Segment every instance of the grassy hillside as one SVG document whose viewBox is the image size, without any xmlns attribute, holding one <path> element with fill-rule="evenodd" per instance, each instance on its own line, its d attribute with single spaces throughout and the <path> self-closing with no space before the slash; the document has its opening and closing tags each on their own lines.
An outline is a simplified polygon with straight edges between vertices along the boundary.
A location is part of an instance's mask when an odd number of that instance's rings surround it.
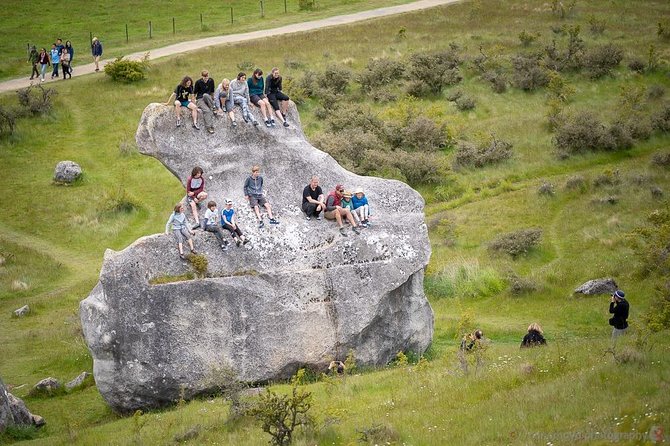
<svg viewBox="0 0 670 446">
<path fill-rule="evenodd" d="M 251 417 L 228 420 L 229 405 L 222 397 L 182 403 L 177 408 L 124 418 L 110 412 L 94 386 L 51 398 L 28 396 L 31 385 L 49 375 L 66 381 L 93 366 L 78 324 L 78 304 L 94 286 L 105 249 L 121 249 L 140 236 L 160 232 L 172 206 L 183 194 L 179 182 L 156 161 L 135 153 L 133 137 L 141 112 L 148 103 L 165 101 L 180 78 L 207 67 L 216 80 L 234 76 L 242 60 L 266 69 L 279 65 L 298 105 L 307 136 L 351 169 L 407 179 L 424 195 L 433 253 L 424 284 L 435 313 L 435 337 L 426 362 L 392 365 L 385 369 L 305 385 L 314 395 L 315 429 L 299 434 L 295 444 L 611 444 L 652 444 L 647 432 L 656 425 L 670 430 L 668 331 L 650 332 L 643 318 L 661 297 L 668 275 L 666 254 L 670 187 L 669 167 L 658 155 L 670 153 L 670 135 L 656 127 L 632 139 L 631 146 L 560 154 L 554 142 L 558 133 L 548 119 L 557 90 L 567 96 L 559 105 L 565 123 L 584 110 L 590 112 L 607 127 L 639 128 L 662 110 L 669 97 L 668 39 L 657 34 L 658 19 L 670 16 L 670 5 L 664 1 L 581 1 L 564 19 L 547 4 L 521 0 L 483 0 L 277 40 L 210 49 L 154 64 L 147 80 L 131 85 L 117 84 L 99 74 L 57 85 L 59 94 L 50 115 L 19 119 L 15 133 L 0 140 L 0 170 L 14 192 L 0 217 L 0 252 L 5 260 L 0 269 L 0 375 L 48 424 L 40 432 L 16 432 L 0 440 L 33 439 L 24 444 L 194 444 L 267 444 L 268 437 Z M 512 56 L 542 54 L 554 41 L 563 52 L 576 25 L 587 51 L 612 42 L 622 49 L 622 59 L 609 75 L 594 80 L 584 67 L 561 70 L 560 79 L 571 88 L 561 90 L 554 84 L 526 91 L 516 85 Z M 409 81 L 398 76 L 378 89 L 395 97 L 375 101 L 357 80 L 373 58 L 385 58 L 410 68 L 410 55 L 426 51 L 452 51 L 458 53 L 461 82 L 417 99 L 406 95 Z M 609 354 L 608 296 L 574 297 L 571 290 L 588 279 L 613 276 L 630 297 L 632 330 Z M 487 146 L 492 136 L 513 146 L 511 158 L 481 167 L 454 164 L 465 143 Z M 542 229 L 540 243 L 516 258 L 487 248 L 499 235 L 525 228 Z M 456 352 L 462 332 L 480 327 L 492 342 L 479 359 L 460 360 Z M 74 187 L 58 187 L 50 184 L 54 165 L 65 158 L 79 162 L 86 177 Z M 411 139 L 434 131 L 408 131 L 419 115 L 439 127 L 440 143 L 431 150 L 411 146 Z M 518 346 L 529 322 L 541 323 L 550 344 L 544 349 L 520 350 Z M 342 93 L 307 88 L 327 70 L 332 81 L 341 72 L 350 80 Z M 657 68 L 639 73 L 627 67 L 635 58 L 648 65 L 651 46 L 656 53 Z M 474 109 L 462 111 L 449 99 L 457 90 L 475 100 Z M 506 75 L 506 91 L 494 93 L 489 72 Z M 34 311 L 24 319 L 10 318 L 12 310 L 28 303 Z M 523 31 L 537 37 L 525 47 L 518 36 Z M 115 210 L 120 202 L 132 204 L 130 212 Z M 350 136 L 353 143 L 334 139 L 338 132 Z M 13 95 L 3 95 L 0 104 L 14 104 Z"/>
</svg>

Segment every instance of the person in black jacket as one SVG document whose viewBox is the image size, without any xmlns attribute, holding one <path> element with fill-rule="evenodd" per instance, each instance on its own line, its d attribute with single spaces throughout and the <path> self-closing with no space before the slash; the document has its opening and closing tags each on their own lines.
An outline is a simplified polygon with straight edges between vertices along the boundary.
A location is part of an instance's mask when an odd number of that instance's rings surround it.
<svg viewBox="0 0 670 446">
<path fill-rule="evenodd" d="M 627 319 L 629 315 L 629 303 L 625 298 L 625 294 L 622 290 L 618 290 L 612 295 L 609 309 L 609 313 L 613 314 L 613 317 L 609 319 L 609 324 L 613 326 L 612 339 L 615 339 L 625 333 L 628 326 Z"/>
<path fill-rule="evenodd" d="M 270 74 L 267 76 L 265 84 L 265 93 L 277 117 L 284 127 L 289 127 L 288 123 L 285 119 L 288 108 L 289 97 L 282 92 L 282 78 L 279 73 L 279 69 L 277 67 L 273 67 Z"/>
<path fill-rule="evenodd" d="M 546 345 L 546 341 L 543 335 L 542 327 L 537 323 L 533 323 L 528 326 L 527 333 L 523 339 L 520 347 L 523 348 L 532 347 L 542 345 Z"/>
<path fill-rule="evenodd" d="M 201 72 L 201 78 L 195 82 L 194 91 L 197 107 L 201 109 L 206 130 L 211 134 L 214 134 L 213 123 L 213 119 L 215 107 L 214 101 L 213 99 L 215 91 L 215 83 L 206 69 Z"/>
</svg>

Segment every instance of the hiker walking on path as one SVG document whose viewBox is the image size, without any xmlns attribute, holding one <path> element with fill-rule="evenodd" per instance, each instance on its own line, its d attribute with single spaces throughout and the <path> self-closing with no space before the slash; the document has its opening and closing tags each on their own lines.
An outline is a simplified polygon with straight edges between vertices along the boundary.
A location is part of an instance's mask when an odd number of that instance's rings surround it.
<svg viewBox="0 0 670 446">
<path fill-rule="evenodd" d="M 102 45 L 96 36 L 92 40 L 91 48 L 94 61 L 95 65 L 95 71 L 98 72 L 99 70 L 99 61 L 103 53 L 103 49 Z"/>
<path fill-rule="evenodd" d="M 59 66 L 60 62 L 60 52 L 57 47 L 55 43 L 52 46 L 50 53 L 51 64 L 53 67 L 51 78 L 52 79 L 59 76 L 58 71 Z"/>
<path fill-rule="evenodd" d="M 47 67 L 51 64 L 50 61 L 49 56 L 47 53 L 45 48 L 41 48 L 40 52 L 38 56 L 38 62 L 40 66 L 41 80 L 42 83 L 45 79 L 45 76 Z"/>
<path fill-rule="evenodd" d="M 30 80 L 33 80 L 35 78 L 39 77 L 39 71 L 37 67 L 39 62 L 39 54 L 36 48 L 33 44 L 30 48 L 30 52 L 28 58 L 28 62 L 31 63 L 32 67 L 32 71 L 31 75 Z"/>
</svg>

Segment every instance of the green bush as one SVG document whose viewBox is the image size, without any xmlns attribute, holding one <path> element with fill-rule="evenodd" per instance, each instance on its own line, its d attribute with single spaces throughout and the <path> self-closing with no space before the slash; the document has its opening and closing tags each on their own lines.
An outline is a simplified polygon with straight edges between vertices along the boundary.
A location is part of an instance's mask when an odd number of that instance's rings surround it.
<svg viewBox="0 0 670 446">
<path fill-rule="evenodd" d="M 538 228 L 532 228 L 528 229 L 524 229 L 504 234 L 501 235 L 489 243 L 488 249 L 491 251 L 501 252 L 509 255 L 514 258 L 527 253 L 533 248 L 539 244 L 542 236 L 542 230 Z"/>
<path fill-rule="evenodd" d="M 670 102 L 666 102 L 657 113 L 653 116 L 652 120 L 654 128 L 663 132 L 670 132 Z"/>
<path fill-rule="evenodd" d="M 490 83 L 493 91 L 498 94 L 503 93 L 507 90 L 507 83 L 508 85 L 507 75 L 503 71 L 499 70 L 488 70 L 482 74 L 482 78 Z"/>
<path fill-rule="evenodd" d="M 534 56 L 518 55 L 512 58 L 512 65 L 514 69 L 513 82 L 514 86 L 525 91 L 533 91 L 539 88 L 547 86 L 549 82 L 549 77 L 545 68 L 541 67 L 539 56 Z"/>
<path fill-rule="evenodd" d="M 666 94 L 666 88 L 662 85 L 657 84 L 653 84 L 648 87 L 647 91 L 647 95 L 648 99 L 653 100 L 658 99 L 662 97 Z"/>
<path fill-rule="evenodd" d="M 574 115 L 565 117 L 558 122 L 553 142 L 560 154 L 567 156 L 574 154 L 595 151 L 625 149 L 631 147 L 633 142 L 629 129 L 619 124 L 614 125 L 608 128 L 600 119 L 590 112 L 581 112 Z"/>
<path fill-rule="evenodd" d="M 406 127 L 402 130 L 402 140 L 404 146 L 417 150 L 435 151 L 445 146 L 446 142 L 445 125 L 439 126 L 432 120 L 423 116 L 419 116 L 408 123 Z"/>
<path fill-rule="evenodd" d="M 457 84 L 462 80 L 459 69 L 459 64 L 462 62 L 458 54 L 452 50 L 448 50 L 437 53 L 414 53 L 409 58 L 408 77 L 413 80 L 413 83 L 419 83 L 423 84 L 423 89 L 415 88 L 415 92 L 424 95 L 428 93 L 433 94 L 440 93 L 444 87 Z"/>
<path fill-rule="evenodd" d="M 370 95 L 374 94 L 381 87 L 400 82 L 403 78 L 405 70 L 404 64 L 395 60 L 387 58 L 380 58 L 378 59 L 371 59 L 368 63 L 365 70 L 357 76 L 357 82 L 360 83 L 363 91 Z"/>
<path fill-rule="evenodd" d="M 656 292 L 649 309 L 643 316 L 643 321 L 647 327 L 653 332 L 661 331 L 670 328 L 670 281 L 666 281 L 664 284 L 656 287 Z"/>
<path fill-rule="evenodd" d="M 670 168 L 670 151 L 666 151 L 664 152 L 658 152 L 653 155 L 652 160 L 652 164 L 663 167 L 668 168 Z"/>
<path fill-rule="evenodd" d="M 459 143 L 454 160 L 454 167 L 483 167 L 487 165 L 496 164 L 504 160 L 509 159 L 513 155 L 512 144 L 493 137 L 489 144 L 478 146 L 472 143 L 466 142 Z"/>
<path fill-rule="evenodd" d="M 188 256 L 188 260 L 194 269 L 195 270 L 195 274 L 197 278 L 206 278 L 208 271 L 208 261 L 207 257 L 202 254 L 192 254 Z"/>
<path fill-rule="evenodd" d="M 430 183 L 438 183 L 442 177 L 444 172 L 442 157 L 434 153 L 416 152 L 411 153 L 398 150 L 393 153 L 394 161 L 393 165 L 401 171 L 404 176 L 411 185 Z"/>
<path fill-rule="evenodd" d="M 511 294 L 516 296 L 533 292 L 537 290 L 538 286 L 535 281 L 527 278 L 522 277 L 512 272 L 507 277 Z"/>
<path fill-rule="evenodd" d="M 592 79 L 598 79 L 606 75 L 611 74 L 612 70 L 620 64 L 623 58 L 623 49 L 618 45 L 610 43 L 589 49 L 586 53 L 584 59 L 584 66 Z"/>
<path fill-rule="evenodd" d="M 539 36 L 538 34 L 527 33 L 529 32 L 523 30 L 519 33 L 518 37 L 522 45 L 522 46 L 526 47 L 531 45 Z"/>
<path fill-rule="evenodd" d="M 300 12 L 301 11 L 308 11 L 314 9 L 314 8 L 316 4 L 316 0 L 298 0 L 298 4 Z"/>
<path fill-rule="evenodd" d="M 324 90 L 328 91 L 335 94 L 343 94 L 345 93 L 352 75 L 351 71 L 347 68 L 337 64 L 329 64 L 323 73 L 317 77 L 317 86 Z"/>
<path fill-rule="evenodd" d="M 131 196 L 123 186 L 119 184 L 119 186 L 105 192 L 100 201 L 99 199 L 98 206 L 99 210 L 104 213 L 129 213 L 138 209 L 142 206 L 140 204 L 135 198 Z"/>
<path fill-rule="evenodd" d="M 6 136 L 11 135 L 14 133 L 16 122 L 16 115 L 14 111 L 4 106 L 0 105 L 0 136 Z"/>
<path fill-rule="evenodd" d="M 435 275 L 426 276 L 426 290 L 429 295 L 436 298 L 479 298 L 492 296 L 504 290 L 506 285 L 504 279 L 492 268 L 481 267 L 477 260 L 476 260 L 447 265 Z"/>
<path fill-rule="evenodd" d="M 645 70 L 646 67 L 644 61 L 640 60 L 642 59 L 635 58 L 631 60 L 630 60 L 628 64 L 628 68 L 632 71 L 642 74 Z"/>
<path fill-rule="evenodd" d="M 466 95 L 462 95 L 462 96 L 458 98 L 455 102 L 456 107 L 460 111 L 468 111 L 474 109 L 476 105 L 475 99 L 471 97 Z"/>
<path fill-rule="evenodd" d="M 601 19 L 601 20 L 597 19 L 594 15 L 591 15 L 588 20 L 590 32 L 594 35 L 601 35 L 604 33 L 607 23 L 605 20 Z"/>
<path fill-rule="evenodd" d="M 125 82 L 127 83 L 136 82 L 145 79 L 149 67 L 148 58 L 145 56 L 144 60 L 138 61 L 129 60 L 119 57 L 114 61 L 105 65 L 104 72 L 115 81 Z"/>
<path fill-rule="evenodd" d="M 566 182 L 564 187 L 566 191 L 575 191 L 584 192 L 588 189 L 588 185 L 586 180 L 584 176 L 580 175 L 575 175 L 568 178 Z"/>
</svg>

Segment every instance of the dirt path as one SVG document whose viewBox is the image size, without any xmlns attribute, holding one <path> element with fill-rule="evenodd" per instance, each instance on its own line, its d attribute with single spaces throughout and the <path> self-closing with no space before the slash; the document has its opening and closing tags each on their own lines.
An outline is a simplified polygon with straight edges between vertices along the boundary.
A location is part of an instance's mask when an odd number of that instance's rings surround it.
<svg viewBox="0 0 670 446">
<path fill-rule="evenodd" d="M 462 0 L 422 0 L 410 3 L 391 7 L 380 8 L 346 15 L 342 15 L 313 21 L 292 24 L 270 29 L 244 33 L 210 37 L 171 45 L 160 48 L 149 50 L 150 60 L 222 44 L 243 42 L 265 37 L 296 33 L 357 22 L 382 17 L 425 9 L 447 4 L 456 3 Z M 27 87 L 34 82 L 27 77 L 0 82 L 0 93 Z M 75 77 L 95 73 L 94 63 L 83 65 L 77 65 L 71 76 Z M 143 51 L 128 55 L 129 58 L 138 60 L 142 58 L 147 51 Z M 101 60 L 101 66 L 113 59 Z M 54 82 L 48 78 L 44 83 Z M 56 78 L 55 82 L 63 81 Z"/>
</svg>

